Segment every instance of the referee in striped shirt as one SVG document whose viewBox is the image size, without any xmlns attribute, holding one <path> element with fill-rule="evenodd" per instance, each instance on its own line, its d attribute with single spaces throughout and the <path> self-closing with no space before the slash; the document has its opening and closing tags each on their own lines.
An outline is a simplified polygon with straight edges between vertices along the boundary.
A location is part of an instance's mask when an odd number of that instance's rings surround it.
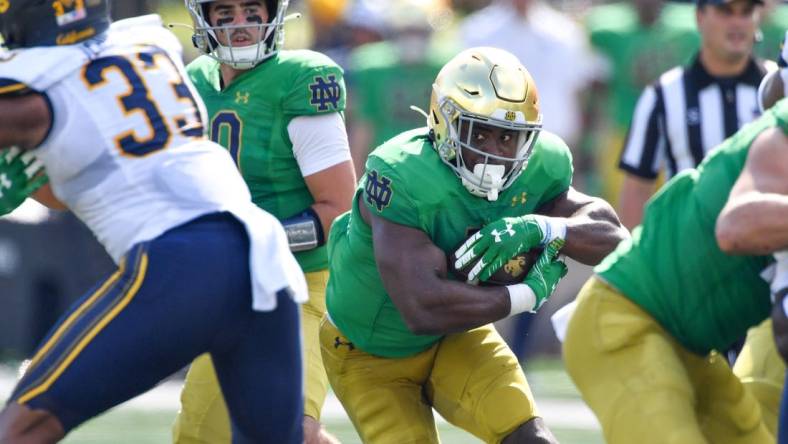
<svg viewBox="0 0 788 444">
<path fill-rule="evenodd" d="M 735 132 L 742 126 L 758 117 L 757 88 L 766 71 L 762 62 L 755 59 L 752 50 L 762 11 L 762 0 L 697 0 L 696 19 L 702 42 L 700 51 L 688 66 L 674 68 L 662 74 L 656 82 L 646 88 L 639 99 L 619 164 L 625 175 L 619 202 L 619 214 L 623 223 L 630 229 L 640 223 L 645 203 L 655 190 L 657 177 L 663 168 L 668 178 L 685 169 L 697 166 L 709 151 Z"/>
</svg>

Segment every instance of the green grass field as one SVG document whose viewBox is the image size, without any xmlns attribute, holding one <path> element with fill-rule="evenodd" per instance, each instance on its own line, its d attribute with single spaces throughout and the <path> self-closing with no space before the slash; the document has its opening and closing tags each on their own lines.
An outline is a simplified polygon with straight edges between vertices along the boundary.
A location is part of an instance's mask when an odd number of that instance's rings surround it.
<svg viewBox="0 0 788 444">
<path fill-rule="evenodd" d="M 71 433 L 64 442 L 68 444 L 158 444 L 171 442 L 170 431 L 178 406 L 179 381 L 170 381 L 137 399 L 122 405 L 86 423 Z M 539 359 L 526 363 L 526 372 L 538 404 L 547 422 L 562 444 L 592 444 L 603 443 L 600 431 L 592 415 L 582 403 L 574 387 L 563 370 L 560 361 L 553 359 Z M 324 422 L 328 430 L 335 434 L 344 444 L 361 443 L 335 397 L 330 395 L 324 410 Z M 438 425 L 442 442 L 452 444 L 480 443 L 478 439 L 440 419 Z M 13 366 L 0 367 L 0 398 L 5 399 L 9 394 L 13 384 Z"/>
<path fill-rule="evenodd" d="M 170 428 L 176 412 L 170 410 L 150 411 L 142 411 L 119 408 L 87 423 L 68 436 L 64 443 L 69 444 L 157 444 L 170 442 Z M 561 443 L 591 444 L 604 443 L 599 432 L 566 428 L 553 428 L 554 433 Z M 439 426 L 442 443 L 453 444 L 480 443 L 480 441 L 467 433 L 444 423 Z M 349 421 L 329 421 L 326 425 L 328 430 L 335 434 L 344 444 L 361 443 Z"/>
</svg>

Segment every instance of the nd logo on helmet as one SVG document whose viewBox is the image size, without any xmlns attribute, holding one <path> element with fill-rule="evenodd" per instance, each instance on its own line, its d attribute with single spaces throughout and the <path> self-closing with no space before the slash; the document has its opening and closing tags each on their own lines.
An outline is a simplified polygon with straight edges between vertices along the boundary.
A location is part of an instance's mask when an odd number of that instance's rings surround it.
<svg viewBox="0 0 788 444">
<path fill-rule="evenodd" d="M 0 0 L 0 14 L 2 14 L 6 12 L 10 7 L 10 1 L 8 0 Z"/>
<path fill-rule="evenodd" d="M 507 111 L 504 117 L 505 117 L 505 120 L 510 121 L 515 121 L 516 119 L 516 113 L 512 111 Z"/>
</svg>

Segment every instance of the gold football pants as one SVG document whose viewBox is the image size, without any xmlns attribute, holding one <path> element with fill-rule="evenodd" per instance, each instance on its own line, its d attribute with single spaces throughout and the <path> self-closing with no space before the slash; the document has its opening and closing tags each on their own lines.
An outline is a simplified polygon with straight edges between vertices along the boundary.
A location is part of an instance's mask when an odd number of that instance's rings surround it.
<svg viewBox="0 0 788 444">
<path fill-rule="evenodd" d="M 774 438 L 765 425 L 755 396 L 747 390 L 722 357 L 716 353 L 700 356 L 685 349 L 650 316 L 637 305 L 596 277 L 591 277 L 577 297 L 578 305 L 569 324 L 563 351 L 567 371 L 601 423 L 608 444 L 746 444 L 774 443 Z"/>
<path fill-rule="evenodd" d="M 745 343 L 733 367 L 733 372 L 741 381 L 747 389 L 751 391 L 760 404 L 764 423 L 772 435 L 776 436 L 778 415 L 785 377 L 786 365 L 777 351 L 772 329 L 772 320 L 768 318 L 757 326 L 752 328 L 748 332 Z"/>
<path fill-rule="evenodd" d="M 490 443 L 498 443 L 520 425 L 538 415 L 531 392 L 522 370 L 516 358 L 491 324 L 462 333 L 448 335 L 431 348 L 412 356 L 401 358 L 384 358 L 369 354 L 356 347 L 327 319 L 322 322 L 320 333 L 321 350 L 331 386 L 344 407 L 363 442 L 378 444 L 426 444 L 439 442 L 432 409 L 436 410 L 449 422 Z"/>
<path fill-rule="evenodd" d="M 173 429 L 173 442 L 179 444 L 194 444 L 198 443 L 213 444 L 230 443 L 231 433 L 228 411 L 221 393 L 216 375 L 209 355 L 205 354 L 194 360 L 187 374 L 181 397 L 181 409 L 177 415 Z M 320 353 L 318 334 L 320 321 L 325 313 L 325 290 L 329 271 L 320 271 L 305 274 L 309 290 L 309 301 L 301 307 L 301 327 L 303 336 L 305 381 L 304 387 L 305 395 L 304 414 L 319 420 L 321 409 L 327 393 L 327 380 Z"/>
</svg>

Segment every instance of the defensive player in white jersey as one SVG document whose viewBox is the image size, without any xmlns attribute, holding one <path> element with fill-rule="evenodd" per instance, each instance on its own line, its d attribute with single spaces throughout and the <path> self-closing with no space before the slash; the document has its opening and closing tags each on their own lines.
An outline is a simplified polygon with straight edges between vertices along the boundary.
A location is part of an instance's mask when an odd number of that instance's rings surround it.
<svg viewBox="0 0 788 444">
<path fill-rule="evenodd" d="M 180 46 L 155 15 L 109 23 L 106 0 L 0 0 L 0 32 L 9 51 L 0 52 L 0 147 L 11 147 L 0 152 L 0 207 L 7 212 L 42 181 L 31 155 L 42 162 L 54 196 L 77 215 L 93 231 L 119 266 L 117 271 L 74 304 L 43 341 L 0 416 L 0 443 L 45 443 L 58 441 L 80 423 L 146 390 L 205 351 L 211 353 L 232 420 L 234 442 L 302 443 L 302 385 L 298 311 L 297 303 L 306 300 L 306 284 L 279 222 L 251 202 L 250 194 L 227 151 L 203 137 L 204 106 L 187 81 L 180 59 Z"/>
</svg>

